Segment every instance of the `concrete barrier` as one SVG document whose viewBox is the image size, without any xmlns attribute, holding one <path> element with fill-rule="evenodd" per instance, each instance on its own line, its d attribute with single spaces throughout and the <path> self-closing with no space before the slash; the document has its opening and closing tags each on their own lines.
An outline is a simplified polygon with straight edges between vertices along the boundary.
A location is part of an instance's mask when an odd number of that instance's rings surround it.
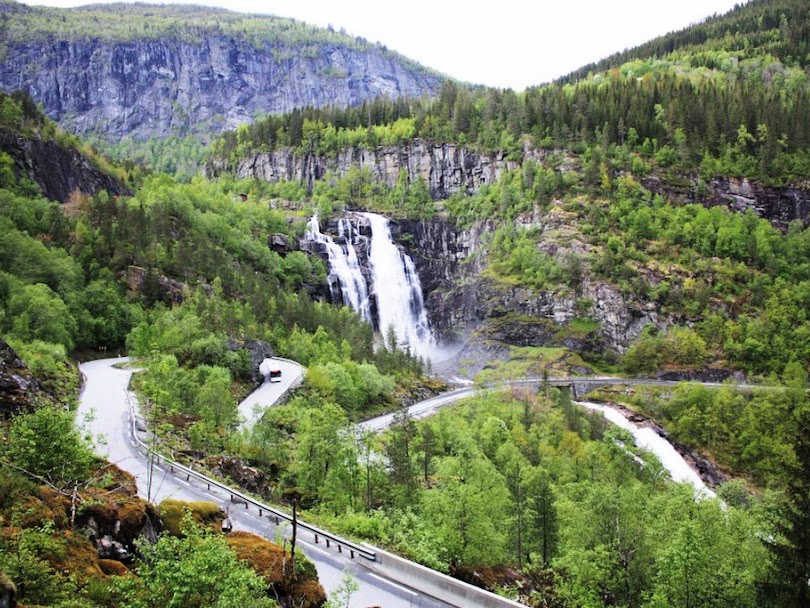
<svg viewBox="0 0 810 608">
<path fill-rule="evenodd" d="M 377 556 L 375 561 L 360 561 L 361 565 L 373 572 L 459 608 L 526 608 L 523 604 L 513 601 L 408 560 L 367 544 L 362 544 Z"/>
</svg>

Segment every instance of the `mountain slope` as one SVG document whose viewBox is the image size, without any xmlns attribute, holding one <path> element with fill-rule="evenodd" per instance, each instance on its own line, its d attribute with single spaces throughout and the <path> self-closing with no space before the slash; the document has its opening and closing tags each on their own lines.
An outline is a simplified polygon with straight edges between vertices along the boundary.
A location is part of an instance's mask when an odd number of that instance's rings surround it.
<svg viewBox="0 0 810 608">
<path fill-rule="evenodd" d="M 810 59 L 808 42 L 810 38 L 810 7 L 807 3 L 794 0 L 755 0 L 744 4 L 739 4 L 726 14 L 712 16 L 702 22 L 656 38 L 634 48 L 616 53 L 595 63 L 588 64 L 558 79 L 556 83 L 572 83 L 587 77 L 589 73 L 603 72 L 633 60 L 654 57 L 662 57 L 676 51 L 693 51 L 702 46 L 717 50 L 738 51 L 752 47 L 764 48 L 785 63 L 796 61 L 806 66 Z"/>
<path fill-rule="evenodd" d="M 354 105 L 381 95 L 391 97 L 419 97 L 436 93 L 442 77 L 382 47 L 326 29 L 312 27 L 293 20 L 267 16 L 247 16 L 219 9 L 186 6 L 98 5 L 72 9 L 32 8 L 6 1 L 0 7 L 0 40 L 4 40 L 0 68 L 0 88 L 7 91 L 23 89 L 44 106 L 46 114 L 77 134 L 95 134 L 112 141 L 126 134 L 141 139 L 159 136 L 217 132 L 253 120 L 256 115 L 289 111 L 303 106 Z"/>
<path fill-rule="evenodd" d="M 475 330 L 491 356 L 494 342 L 509 347 L 564 347 L 593 359 L 594 353 L 614 361 L 640 343 L 660 352 L 643 360 L 645 371 L 713 364 L 756 373 L 778 373 L 793 359 L 810 362 L 803 337 L 810 327 L 802 313 L 808 277 L 806 260 L 810 214 L 810 166 L 808 116 L 810 85 L 804 61 L 787 55 L 781 42 L 808 24 L 799 0 L 772 0 L 746 4 L 745 18 L 775 6 L 790 13 L 773 20 L 767 11 L 731 39 L 740 10 L 712 20 L 713 33 L 660 57 L 656 45 L 628 56 L 628 61 L 568 84 L 556 83 L 530 89 L 523 94 L 445 84 L 434 103 L 377 101 L 368 108 L 305 112 L 268 118 L 223 136 L 213 145 L 207 173 L 280 182 L 275 191 L 292 190 L 285 182 L 302 184 L 322 209 L 373 209 L 399 217 L 429 220 L 438 213 L 455 225 L 445 229 L 434 225 L 408 236 L 420 274 L 431 266 L 425 291 L 429 316 L 443 338 Z M 660 340 L 646 339 L 651 328 L 665 332 L 674 326 L 696 328 L 704 344 L 698 357 L 670 357 Z M 778 329 L 766 327 L 777 303 L 791 308 L 790 322 Z M 783 293 L 785 283 L 798 287 Z M 780 348 L 781 339 L 794 348 Z"/>
</svg>

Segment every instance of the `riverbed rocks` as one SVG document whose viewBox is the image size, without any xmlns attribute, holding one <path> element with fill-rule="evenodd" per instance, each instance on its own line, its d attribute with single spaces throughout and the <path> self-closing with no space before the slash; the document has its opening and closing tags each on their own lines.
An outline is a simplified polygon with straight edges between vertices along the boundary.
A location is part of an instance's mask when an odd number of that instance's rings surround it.
<svg viewBox="0 0 810 608">
<path fill-rule="evenodd" d="M 608 401 L 603 404 L 617 411 L 630 421 L 638 425 L 650 428 L 667 440 L 693 470 L 697 472 L 700 477 L 708 487 L 715 489 L 730 479 L 719 467 L 698 452 L 674 440 L 665 429 L 656 423 L 652 418 L 618 403 Z"/>
</svg>

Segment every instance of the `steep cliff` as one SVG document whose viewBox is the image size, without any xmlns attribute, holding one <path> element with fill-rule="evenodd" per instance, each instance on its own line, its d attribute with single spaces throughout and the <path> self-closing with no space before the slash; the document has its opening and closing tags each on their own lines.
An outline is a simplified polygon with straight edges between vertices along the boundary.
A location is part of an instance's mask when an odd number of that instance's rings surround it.
<svg viewBox="0 0 810 608">
<path fill-rule="evenodd" d="M 27 90 L 61 126 L 77 133 L 93 133 L 111 140 L 129 134 L 141 139 L 172 134 L 213 133 L 253 120 L 257 114 L 285 112 L 306 106 L 353 105 L 383 95 L 388 97 L 433 95 L 439 88 L 441 77 L 378 45 L 285 19 L 243 15 L 215 9 L 171 7 L 107 5 L 64 10 L 10 6 L 16 10 L 7 10 L 4 28 L 7 35 L 0 72 L 0 90 Z"/>
<path fill-rule="evenodd" d="M 629 301 L 612 284 L 592 278 L 586 271 L 581 283 L 574 290 L 536 290 L 497 281 L 483 272 L 488 262 L 484 236 L 495 228 L 483 222 L 465 231 L 444 219 L 417 222 L 401 221 L 392 233 L 413 259 L 420 275 L 432 327 L 442 342 L 452 342 L 474 330 L 478 339 L 497 342 L 507 346 L 566 346 L 577 351 L 600 351 L 606 349 L 621 352 L 637 337 L 645 324 L 667 326 L 667 319 L 645 303 Z M 553 211 L 545 217 L 541 225 L 543 233 L 542 245 L 560 259 L 573 252 L 584 259 L 586 252 L 582 243 L 575 240 L 563 246 L 559 245 L 555 234 L 565 223 L 565 218 Z M 585 315 L 598 324 L 585 332 L 571 326 Z M 588 310 L 582 310 L 583 302 L 587 302 Z"/>
<path fill-rule="evenodd" d="M 542 162 L 550 153 L 546 150 L 540 150 L 524 145 L 521 159 L 517 160 L 502 152 L 482 152 L 454 143 L 436 143 L 417 138 L 408 143 L 367 148 L 346 148 L 331 156 L 285 148 L 248 155 L 232 167 L 220 159 L 212 159 L 203 171 L 211 177 L 233 172 L 240 178 L 254 178 L 270 182 L 297 181 L 311 188 L 329 172 L 342 177 L 354 166 L 367 170 L 381 183 L 394 188 L 402 171 L 409 183 L 422 178 L 434 200 L 444 200 L 457 193 L 473 194 L 486 184 L 497 182 L 505 171 L 515 171 L 527 160 Z M 697 176 L 685 175 L 677 183 L 653 175 L 640 180 L 647 189 L 674 202 L 726 206 L 735 211 L 744 212 L 749 209 L 783 229 L 793 220 L 810 221 L 810 189 L 801 187 L 769 187 L 747 179 L 719 177 L 700 185 Z"/>
<path fill-rule="evenodd" d="M 717 177 L 702 185 L 693 176 L 684 181 L 686 185 L 676 185 L 656 177 L 649 177 L 642 180 L 642 185 L 655 194 L 660 194 L 673 202 L 702 204 L 708 207 L 719 205 L 743 213 L 750 209 L 759 216 L 770 221 L 784 230 L 792 220 L 802 220 L 806 225 L 810 220 L 810 189 L 806 187 L 769 187 L 752 180 L 732 177 Z"/>
<path fill-rule="evenodd" d="M 315 181 L 323 178 L 328 171 L 342 176 L 354 167 L 368 170 L 383 184 L 393 188 L 403 170 L 409 183 L 421 178 L 425 181 L 433 198 L 439 200 L 448 198 L 458 192 L 471 194 L 485 184 L 497 182 L 505 170 L 513 170 L 521 167 L 521 161 L 509 159 L 504 152 L 483 153 L 461 145 L 450 143 L 436 143 L 416 138 L 410 143 L 372 148 L 348 148 L 328 156 L 305 152 L 301 153 L 288 148 L 246 156 L 234 167 L 230 167 L 220 160 L 215 159 L 204 169 L 210 177 L 233 171 L 241 178 L 254 178 L 272 182 L 288 180 L 300 181 L 311 189 Z M 524 158 L 542 159 L 546 152 L 525 148 Z"/>
<path fill-rule="evenodd" d="M 0 127 L 0 150 L 11 156 L 17 178 L 24 177 L 38 183 L 45 197 L 60 202 L 65 202 L 74 191 L 92 195 L 104 190 L 114 195 L 128 194 L 129 190 L 120 180 L 104 172 L 93 164 L 75 148 L 62 145 L 56 141 L 41 138 L 32 134 L 24 134 Z"/>
</svg>

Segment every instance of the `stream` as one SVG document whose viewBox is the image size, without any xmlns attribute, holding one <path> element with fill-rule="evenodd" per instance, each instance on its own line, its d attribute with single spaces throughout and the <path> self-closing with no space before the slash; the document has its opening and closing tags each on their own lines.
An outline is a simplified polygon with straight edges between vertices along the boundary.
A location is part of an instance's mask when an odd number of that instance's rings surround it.
<svg viewBox="0 0 810 608">
<path fill-rule="evenodd" d="M 637 446 L 653 453 L 659 460 L 664 468 L 675 482 L 687 482 L 694 486 L 696 497 L 715 497 L 716 493 L 709 488 L 697 473 L 667 439 L 661 436 L 652 428 L 637 424 L 629 420 L 619 411 L 607 405 L 599 403 L 577 401 L 573 403 L 589 410 L 601 412 L 607 420 L 631 433 Z"/>
</svg>

